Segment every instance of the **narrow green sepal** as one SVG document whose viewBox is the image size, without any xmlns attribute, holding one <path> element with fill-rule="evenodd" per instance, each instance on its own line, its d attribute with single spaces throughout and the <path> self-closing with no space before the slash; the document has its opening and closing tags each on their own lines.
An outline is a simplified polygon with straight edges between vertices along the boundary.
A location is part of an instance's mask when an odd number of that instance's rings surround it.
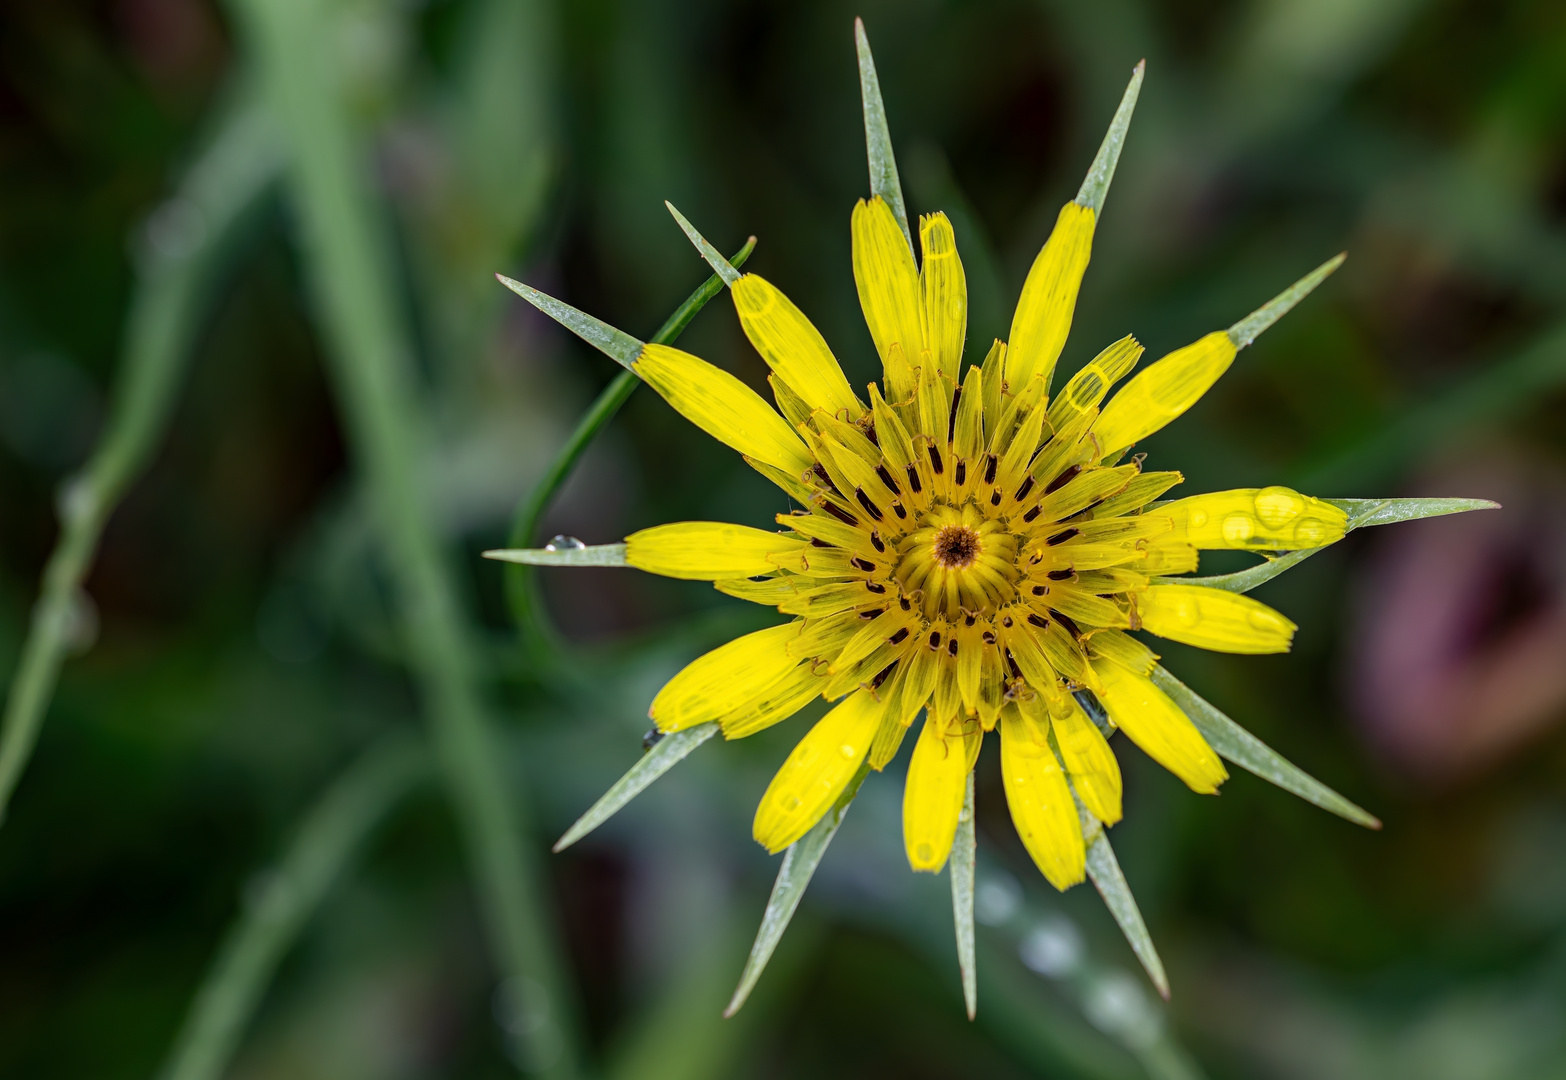
<svg viewBox="0 0 1566 1080">
<path fill-rule="evenodd" d="M 1346 253 L 1340 253 L 1304 277 L 1263 306 L 1229 328 L 1227 334 L 1237 350 L 1246 347 L 1296 305 L 1307 296 L 1346 260 Z"/>
<path fill-rule="evenodd" d="M 1381 821 L 1294 765 L 1189 688 L 1160 665 L 1152 671 L 1151 681 L 1175 702 L 1219 755 L 1267 781 L 1347 820 L 1371 829 L 1381 829 Z"/>
<path fill-rule="evenodd" d="M 953 904 L 954 925 L 961 980 L 967 1015 L 970 1021 L 976 1018 L 977 996 L 975 928 L 975 912 L 976 826 L 974 812 L 974 778 L 971 770 L 967 776 L 964 800 L 952 849 L 948 862 Z"/>
<path fill-rule="evenodd" d="M 665 200 L 665 205 L 684 233 L 715 273 L 730 287 L 742 276 L 695 228 L 670 201 Z"/>
<path fill-rule="evenodd" d="M 862 20 L 855 18 L 855 37 L 862 97 L 871 193 L 887 203 L 913 249 L 910 230 L 878 77 Z"/>
<path fill-rule="evenodd" d="M 641 341 L 583 312 L 518 281 L 497 273 L 496 278 L 509 289 L 585 341 L 629 370 L 644 346 Z"/>
<path fill-rule="evenodd" d="M 1100 214 L 1117 165 L 1143 80 L 1145 69 L 1145 59 L 1137 64 L 1101 146 L 1074 201 L 1079 205 L 1093 209 L 1095 216 Z"/>
<path fill-rule="evenodd" d="M 1107 831 L 1097 817 L 1085 808 L 1073 789 L 1086 846 L 1086 872 L 1161 997 L 1167 1001 L 1170 996 L 1167 974 L 1154 945 L 1142 915 L 1107 838 Z"/>
<path fill-rule="evenodd" d="M 764 970 L 798 906 L 819 863 L 840 825 L 844 815 L 869 771 L 869 764 L 866 760 L 832 808 L 811 830 L 787 849 L 739 984 L 723 1014 L 730 1018 L 742 1007 Z"/>
<path fill-rule="evenodd" d="M 604 545 L 548 547 L 537 549 L 493 549 L 482 552 L 483 558 L 512 563 L 546 566 L 583 566 L 604 567 L 629 565 L 626 559 L 626 543 Z"/>
<path fill-rule="evenodd" d="M 561 837 L 551 849 L 555 854 L 570 846 L 605 822 L 668 770 L 719 732 L 719 725 L 714 721 L 665 735 L 646 753 L 586 812 Z"/>
</svg>

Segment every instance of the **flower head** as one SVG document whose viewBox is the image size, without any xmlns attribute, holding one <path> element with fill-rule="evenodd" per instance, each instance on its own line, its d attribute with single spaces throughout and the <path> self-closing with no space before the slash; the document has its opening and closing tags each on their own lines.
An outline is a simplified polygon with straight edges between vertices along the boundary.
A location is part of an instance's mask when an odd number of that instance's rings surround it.
<svg viewBox="0 0 1566 1080">
<path fill-rule="evenodd" d="M 786 620 L 707 652 L 673 677 L 651 701 L 650 716 L 665 734 L 713 727 L 736 739 L 785 721 L 818 697 L 836 704 L 801 737 L 760 800 L 752 832 L 773 853 L 796 843 L 918 728 L 903 796 L 903 842 L 913 870 L 938 872 L 951 855 L 985 733 L 997 730 L 1006 798 L 1020 838 L 1047 880 L 1062 890 L 1084 879 L 1086 847 L 1121 817 L 1121 772 L 1106 737 L 1118 729 L 1196 792 L 1214 793 L 1228 773 L 1189 715 L 1153 680 L 1158 655 L 1132 631 L 1228 653 L 1287 652 L 1296 624 L 1242 593 L 1181 579 L 1213 548 L 1275 553 L 1319 548 L 1341 538 L 1350 524 L 1342 507 L 1280 486 L 1162 499 L 1183 480 L 1179 472 L 1146 470 L 1134 446 L 1191 408 L 1251 341 L 1341 264 L 1333 259 L 1251 315 L 1135 371 L 1144 349 L 1131 335 L 1110 344 L 1055 391 L 1051 385 L 1141 78 L 1140 64 L 1081 192 L 1065 205 L 1025 281 L 1008 336 L 964 369 L 968 289 L 952 225 L 939 211 L 918 219 L 916 259 L 870 67 L 865 99 L 873 194 L 852 208 L 853 275 L 883 376 L 858 394 L 815 325 L 774 283 L 733 269 L 672 206 L 680 225 L 727 284 L 743 331 L 768 366 L 776 409 L 729 373 L 677 348 L 642 343 L 516 281 L 507 285 L 639 375 L 690 421 L 736 451 L 798 504 L 769 530 L 716 522 L 668 523 L 570 559 L 523 551 L 491 553 L 524 562 L 620 562 L 658 575 L 712 581 L 720 592 L 779 610 Z"/>
</svg>

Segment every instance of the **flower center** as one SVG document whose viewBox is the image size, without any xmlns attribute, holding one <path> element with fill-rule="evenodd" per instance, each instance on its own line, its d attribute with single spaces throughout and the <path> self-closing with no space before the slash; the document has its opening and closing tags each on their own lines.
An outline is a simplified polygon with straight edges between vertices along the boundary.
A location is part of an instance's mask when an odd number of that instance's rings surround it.
<svg viewBox="0 0 1566 1080">
<path fill-rule="evenodd" d="M 940 529 L 934 540 L 934 559 L 940 567 L 950 570 L 966 569 L 976 561 L 982 548 L 979 533 L 964 525 L 950 525 Z"/>
</svg>

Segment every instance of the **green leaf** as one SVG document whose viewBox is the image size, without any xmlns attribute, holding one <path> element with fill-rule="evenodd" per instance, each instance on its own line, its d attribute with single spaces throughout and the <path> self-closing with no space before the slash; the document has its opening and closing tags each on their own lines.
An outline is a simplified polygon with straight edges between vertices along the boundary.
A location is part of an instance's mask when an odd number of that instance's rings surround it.
<svg viewBox="0 0 1566 1080">
<path fill-rule="evenodd" d="M 1237 350 L 1247 346 L 1307 296 L 1345 261 L 1347 253 L 1340 253 L 1279 294 L 1266 304 L 1229 328 L 1227 333 Z"/>
<path fill-rule="evenodd" d="M 1182 709 L 1217 753 L 1222 757 L 1264 779 L 1328 811 L 1368 828 L 1379 829 L 1382 825 L 1378 819 L 1295 766 L 1182 683 L 1160 665 L 1154 667 L 1151 680 Z"/>
<path fill-rule="evenodd" d="M 709 722 L 664 736 L 646 753 L 584 814 L 557 841 L 552 850 L 557 853 L 572 845 L 611 817 L 668 770 L 717 733 L 720 726 L 715 722 Z"/>
<path fill-rule="evenodd" d="M 1099 820 L 1077 800 L 1084 838 L 1091 837 L 1087 847 L 1086 860 L 1087 873 L 1128 942 L 1162 997 L 1168 1001 L 1170 994 L 1167 976 L 1138 906 L 1107 838 L 1107 831 Z"/>
<path fill-rule="evenodd" d="M 949 861 L 957 951 L 964 997 L 968 1018 L 975 1019 L 977 994 L 974 907 L 976 852 L 976 830 L 974 812 L 974 779 L 971 771 L 967 777 L 963 806 Z"/>
<path fill-rule="evenodd" d="M 495 549 L 483 551 L 483 557 L 504 562 L 532 565 L 553 566 L 591 566 L 604 567 L 629 565 L 626 560 L 626 543 L 589 546 L 533 549 Z"/>
<path fill-rule="evenodd" d="M 871 192 L 886 202 L 913 249 L 906 210 L 877 74 L 862 20 L 855 18 L 855 36 L 861 87 Z"/>
<path fill-rule="evenodd" d="M 665 205 L 682 230 L 704 259 L 725 284 L 731 286 L 738 281 L 741 275 L 700 233 L 670 201 L 665 200 Z"/>
<path fill-rule="evenodd" d="M 505 286 L 561 325 L 629 370 L 643 347 L 643 342 L 538 290 L 501 274 L 496 274 L 496 278 Z"/>
<path fill-rule="evenodd" d="M 831 810 L 803 837 L 787 849 L 739 984 L 723 1015 L 732 1016 L 742 1007 L 764 970 L 795 911 L 822 857 L 838 829 L 845 814 L 869 770 L 869 764 L 865 761 Z"/>
<path fill-rule="evenodd" d="M 1145 60 L 1138 63 L 1100 148 L 1074 201 L 1079 205 L 1091 208 L 1096 216 L 1100 214 L 1117 165 L 1143 80 L 1145 69 Z"/>
<path fill-rule="evenodd" d="M 1499 509 L 1499 504 L 1488 500 L 1453 498 L 1412 498 L 1408 499 L 1324 499 L 1348 513 L 1347 530 L 1486 509 Z M 1279 575 L 1325 548 L 1319 547 L 1290 552 L 1241 571 L 1228 574 L 1202 577 L 1177 577 L 1155 579 L 1160 582 L 1192 584 L 1244 593 Z"/>
</svg>

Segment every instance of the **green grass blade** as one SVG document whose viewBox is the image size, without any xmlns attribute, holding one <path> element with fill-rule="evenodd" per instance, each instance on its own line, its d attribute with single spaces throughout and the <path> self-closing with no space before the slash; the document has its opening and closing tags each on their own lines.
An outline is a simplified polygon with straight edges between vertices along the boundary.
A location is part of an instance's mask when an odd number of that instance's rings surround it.
<svg viewBox="0 0 1566 1080">
<path fill-rule="evenodd" d="M 1155 667 L 1151 676 L 1152 681 L 1182 709 L 1219 755 L 1267 781 L 1347 820 L 1371 829 L 1380 829 L 1381 821 L 1295 766 L 1182 683 L 1160 665 Z"/>
<path fill-rule="evenodd" d="M 713 721 L 664 736 L 646 753 L 585 813 L 578 819 L 556 843 L 552 850 L 557 853 L 572 845 L 611 817 L 671 768 L 719 732 L 719 725 Z"/>
<path fill-rule="evenodd" d="M 821 859 L 836 833 L 847 810 L 869 770 L 868 761 L 860 769 L 833 807 L 809 832 L 786 851 L 738 986 L 723 1015 L 732 1016 L 743 1006 L 764 970 L 798 906 Z"/>
<path fill-rule="evenodd" d="M 1346 259 L 1346 253 L 1340 253 L 1279 294 L 1266 304 L 1229 328 L 1227 333 L 1237 350 L 1245 348 L 1307 296 L 1340 266 Z"/>
<path fill-rule="evenodd" d="M 1500 505 L 1489 500 L 1456 498 L 1411 498 L 1407 499 L 1324 499 L 1348 513 L 1347 530 L 1488 509 L 1498 509 Z M 1248 592 L 1326 548 L 1311 548 L 1286 553 L 1244 570 L 1222 575 L 1166 578 L 1158 581 L 1200 585 L 1240 593 Z"/>
<path fill-rule="evenodd" d="M 855 18 L 855 38 L 863 106 L 870 188 L 872 195 L 881 197 L 888 205 L 913 249 L 907 214 L 877 73 L 862 20 Z"/>
<path fill-rule="evenodd" d="M 1145 59 L 1137 64 L 1101 146 L 1074 201 L 1079 205 L 1093 209 L 1095 216 L 1100 215 L 1115 172 L 1143 80 L 1145 69 Z"/>
<path fill-rule="evenodd" d="M 620 567 L 628 565 L 626 558 L 627 545 L 623 543 L 590 546 L 534 549 L 496 549 L 484 551 L 481 556 L 490 559 L 515 564 L 542 566 L 573 566 Z"/>
<path fill-rule="evenodd" d="M 725 285 L 731 286 L 739 280 L 740 274 L 718 251 L 689 221 L 671 202 L 665 199 L 665 205 L 683 232 L 717 276 L 721 278 Z"/>
<path fill-rule="evenodd" d="M 1087 874 L 1155 987 L 1166 1001 L 1170 994 L 1167 975 L 1138 906 L 1120 867 L 1107 837 L 1107 829 L 1077 801 L 1085 836 L 1091 836 L 1086 855 Z"/>
<path fill-rule="evenodd" d="M 104 434 L 84 472 L 66 483 L 59 498 L 60 536 L 45 568 L 40 593 L 0 720 L 0 822 L 33 750 L 76 626 L 79 597 L 106 524 L 128 486 L 145 470 L 166 426 L 208 304 L 237 245 L 277 180 L 282 166 L 275 134 L 247 90 L 219 125 L 218 132 L 168 202 L 151 217 L 137 262 L 136 279 L 114 394 Z"/>
<path fill-rule="evenodd" d="M 971 771 L 967 777 L 964 801 L 949 861 L 956 942 L 965 1006 L 969 1020 L 975 1020 L 977 1009 L 977 985 L 974 899 L 976 859 L 976 825 L 974 813 L 974 778 Z"/>
<path fill-rule="evenodd" d="M 428 772 L 428 751 L 413 739 L 395 736 L 368 752 L 332 785 L 306 817 L 277 868 L 264 875 L 264 886 L 250 898 L 227 936 L 191 1006 L 190 1013 L 160 1074 L 161 1080 L 218 1080 L 228 1072 L 228 1065 L 281 960 L 334 881 L 341 875 L 365 840 L 399 802 Z"/>
</svg>

